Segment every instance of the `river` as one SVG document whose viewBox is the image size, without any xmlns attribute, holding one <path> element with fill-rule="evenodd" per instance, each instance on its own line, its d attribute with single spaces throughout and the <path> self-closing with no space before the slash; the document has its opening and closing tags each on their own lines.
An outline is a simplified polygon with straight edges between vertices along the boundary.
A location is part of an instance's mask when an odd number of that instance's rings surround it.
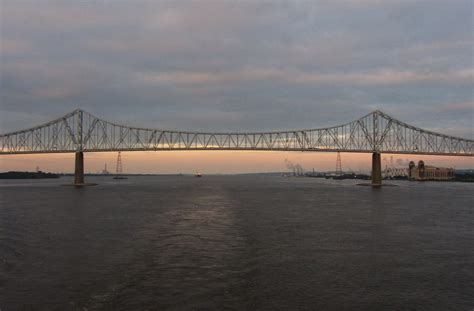
<svg viewBox="0 0 474 311">
<path fill-rule="evenodd" d="M 259 175 L 237 176 L 166 176 L 132 177 L 126 180 L 114 180 L 109 177 L 88 177 L 87 182 L 97 182 L 97 186 L 77 189 L 60 185 L 71 182 L 71 177 L 52 180 L 0 180 L 0 307 L 1 311 L 20 310 L 327 310 L 473 310 L 474 303 L 474 184 L 458 183 L 396 181 L 397 186 L 378 189 L 356 186 L 353 180 L 338 181 L 310 178 L 293 178 Z"/>
</svg>

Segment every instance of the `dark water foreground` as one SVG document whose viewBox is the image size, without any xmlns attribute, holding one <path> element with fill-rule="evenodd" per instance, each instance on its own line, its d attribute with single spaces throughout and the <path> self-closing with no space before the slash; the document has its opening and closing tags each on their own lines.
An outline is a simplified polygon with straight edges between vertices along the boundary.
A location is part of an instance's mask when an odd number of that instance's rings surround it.
<svg viewBox="0 0 474 311">
<path fill-rule="evenodd" d="M 474 310 L 474 184 L 452 183 L 420 183 L 398 182 L 399 186 L 374 190 L 368 187 L 356 187 L 352 181 L 335 181 L 307 178 L 206 176 L 202 178 L 186 177 L 138 177 L 117 181 L 107 178 L 89 178 L 88 182 L 99 182 L 99 186 L 80 189 L 57 186 L 68 180 L 26 181 L 1 181 L 0 187 L 0 310 L 190 310 L 408 310 Z"/>
</svg>

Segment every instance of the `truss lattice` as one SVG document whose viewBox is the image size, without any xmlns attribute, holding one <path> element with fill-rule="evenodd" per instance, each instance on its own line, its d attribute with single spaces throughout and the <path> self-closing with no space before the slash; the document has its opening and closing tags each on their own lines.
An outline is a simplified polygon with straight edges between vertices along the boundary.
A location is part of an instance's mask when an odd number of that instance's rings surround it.
<svg viewBox="0 0 474 311">
<path fill-rule="evenodd" d="M 62 153 L 67 152 L 142 151 L 176 150 L 264 150 L 297 151 L 370 152 L 467 156 L 473 156 L 474 141 L 427 131 L 397 120 L 380 111 L 375 111 L 355 121 L 341 125 L 327 128 L 277 132 L 221 133 L 177 131 L 131 127 L 108 122 L 82 110 L 75 110 L 67 115 L 39 126 L 6 134 L 0 135 L 0 154 Z"/>
</svg>

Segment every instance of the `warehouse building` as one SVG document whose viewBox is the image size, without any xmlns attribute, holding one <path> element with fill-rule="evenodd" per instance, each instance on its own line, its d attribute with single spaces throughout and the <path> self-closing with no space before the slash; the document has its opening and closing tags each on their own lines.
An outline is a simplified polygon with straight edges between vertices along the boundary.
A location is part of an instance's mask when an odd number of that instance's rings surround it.
<svg viewBox="0 0 474 311">
<path fill-rule="evenodd" d="M 430 166 L 425 165 L 423 160 L 419 160 L 417 167 L 413 161 L 409 162 L 408 176 L 409 180 L 416 180 L 420 181 L 431 180 L 451 180 L 455 178 L 455 170 L 452 168 L 446 168 Z"/>
</svg>

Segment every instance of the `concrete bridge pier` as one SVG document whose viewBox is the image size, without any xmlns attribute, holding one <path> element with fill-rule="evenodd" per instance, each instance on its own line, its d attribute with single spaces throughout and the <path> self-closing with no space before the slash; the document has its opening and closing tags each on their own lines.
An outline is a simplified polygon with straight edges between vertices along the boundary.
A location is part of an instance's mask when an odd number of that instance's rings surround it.
<svg viewBox="0 0 474 311">
<path fill-rule="evenodd" d="M 381 156 L 380 152 L 374 152 L 372 155 L 372 181 L 371 185 L 374 187 L 378 187 L 382 186 L 382 175 L 381 160 Z"/>
<path fill-rule="evenodd" d="M 75 155 L 75 167 L 74 182 L 72 186 L 80 187 L 91 186 L 97 185 L 98 184 L 92 183 L 85 183 L 84 176 L 84 156 L 83 152 L 76 152 Z"/>
<path fill-rule="evenodd" d="M 74 185 L 83 185 L 84 183 L 84 157 L 83 152 L 76 152 L 75 155 L 75 170 L 74 181 Z"/>
</svg>

